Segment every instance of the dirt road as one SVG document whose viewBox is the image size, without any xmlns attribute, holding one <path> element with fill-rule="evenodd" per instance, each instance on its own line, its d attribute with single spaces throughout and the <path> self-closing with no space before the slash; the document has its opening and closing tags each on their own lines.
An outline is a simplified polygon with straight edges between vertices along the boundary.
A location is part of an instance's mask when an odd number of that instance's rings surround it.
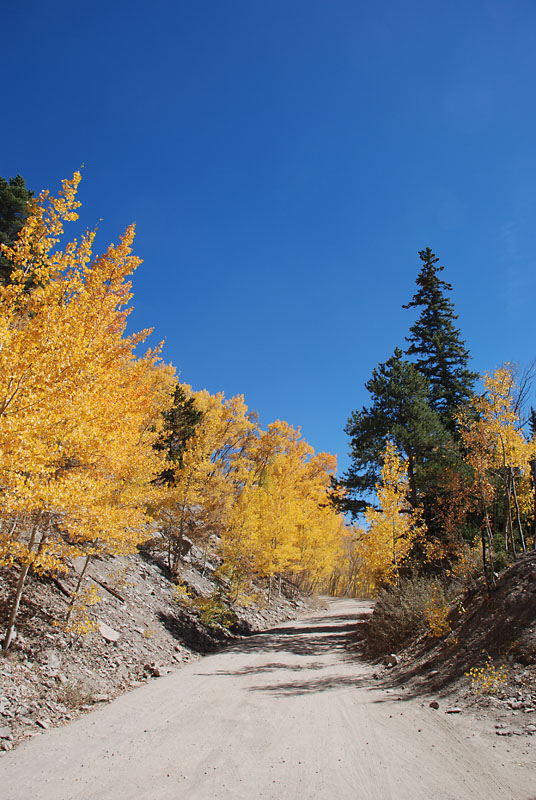
<svg viewBox="0 0 536 800">
<path fill-rule="evenodd" d="M 472 721 L 429 708 L 428 699 L 397 695 L 378 688 L 369 666 L 361 662 L 352 646 L 356 617 L 363 613 L 367 604 L 343 600 L 330 603 L 329 610 L 254 637 L 138 689 L 62 728 L 46 732 L 0 758 L 0 794 L 3 800 L 195 800 L 258 800 L 377 800 L 466 800 L 535 800 L 536 775 L 532 753 L 523 762 L 501 738 L 476 730 Z"/>
</svg>

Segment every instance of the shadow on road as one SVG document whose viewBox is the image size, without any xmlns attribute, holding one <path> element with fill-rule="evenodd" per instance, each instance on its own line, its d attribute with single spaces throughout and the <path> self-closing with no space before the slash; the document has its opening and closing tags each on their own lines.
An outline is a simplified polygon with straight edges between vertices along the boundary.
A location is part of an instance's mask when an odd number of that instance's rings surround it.
<svg viewBox="0 0 536 800">
<path fill-rule="evenodd" d="M 249 676 L 270 673 L 279 678 L 272 683 L 249 687 L 250 691 L 268 692 L 277 696 L 300 695 L 343 688 L 371 686 L 373 680 L 371 674 L 354 676 L 352 669 L 344 670 L 349 661 L 362 661 L 362 655 L 359 626 L 368 616 L 368 610 L 352 614 L 343 614 L 335 616 L 322 616 L 271 629 L 233 644 L 224 650 L 228 653 L 250 655 L 273 654 L 281 657 L 265 663 L 228 670 L 222 669 L 212 672 L 199 672 L 203 675 Z M 319 678 L 318 672 L 329 668 L 331 674 Z M 299 678 L 289 680 L 289 672 L 300 673 Z M 314 660 L 323 657 L 334 655 L 337 659 Z M 302 658 L 299 662 L 291 659 L 294 655 Z M 285 656 L 290 657 L 287 664 Z M 333 674 L 334 668 L 338 674 Z"/>
<path fill-rule="evenodd" d="M 308 679 L 301 681 L 278 682 L 268 685 L 254 686 L 249 690 L 267 693 L 277 696 L 302 695 L 346 688 L 367 688 L 371 686 L 371 680 L 370 675 L 358 677 L 336 675 L 324 678 Z"/>
<path fill-rule="evenodd" d="M 226 648 L 226 652 L 251 654 L 272 653 L 287 653 L 302 656 L 316 657 L 336 652 L 354 658 L 361 658 L 359 623 L 365 619 L 365 614 L 355 615 L 351 614 L 331 617 L 320 617 L 282 627 L 275 628 L 242 640 Z"/>
</svg>

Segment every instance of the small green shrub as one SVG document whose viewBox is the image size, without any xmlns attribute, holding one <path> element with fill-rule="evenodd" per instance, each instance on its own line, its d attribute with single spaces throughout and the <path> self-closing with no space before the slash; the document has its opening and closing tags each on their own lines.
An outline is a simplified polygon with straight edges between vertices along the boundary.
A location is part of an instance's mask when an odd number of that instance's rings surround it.
<svg viewBox="0 0 536 800">
<path fill-rule="evenodd" d="M 210 597 L 199 597 L 194 600 L 194 604 L 199 612 L 199 617 L 203 625 L 210 629 L 217 630 L 221 628 L 230 629 L 237 621 L 236 614 L 229 608 L 224 597 L 221 592 L 215 591 Z"/>
</svg>

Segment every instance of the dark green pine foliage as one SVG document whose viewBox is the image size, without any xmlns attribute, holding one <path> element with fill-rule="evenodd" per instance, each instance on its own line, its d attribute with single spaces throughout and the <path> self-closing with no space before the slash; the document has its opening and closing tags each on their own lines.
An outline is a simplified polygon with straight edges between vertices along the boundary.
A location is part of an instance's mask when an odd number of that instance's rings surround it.
<svg viewBox="0 0 536 800">
<path fill-rule="evenodd" d="M 351 466 L 343 477 L 342 484 L 348 495 L 340 504 L 354 516 L 363 511 L 370 502 L 370 496 L 379 480 L 382 466 L 382 454 L 388 439 L 392 440 L 408 462 L 408 474 L 411 504 L 417 508 L 428 489 L 432 474 L 437 468 L 451 444 L 451 436 L 443 425 L 439 416 L 429 405 L 429 382 L 413 364 L 403 358 L 403 352 L 397 348 L 389 360 L 375 368 L 366 388 L 371 396 L 371 406 L 352 413 L 344 430 L 351 438 L 350 446 Z"/>
<path fill-rule="evenodd" d="M 0 243 L 11 246 L 14 242 L 25 223 L 28 213 L 28 203 L 34 194 L 26 188 L 24 178 L 18 175 L 8 181 L 0 177 Z M 0 285 L 7 285 L 12 271 L 12 266 L 5 256 L 0 252 Z"/>
<path fill-rule="evenodd" d="M 453 321 L 457 319 L 452 302 L 446 294 L 452 290 L 451 285 L 441 279 L 439 274 L 445 267 L 436 265 L 439 260 L 429 247 L 419 252 L 422 266 L 416 281 L 419 288 L 411 301 L 404 308 L 420 308 L 420 316 L 410 329 L 409 344 L 406 355 L 414 357 L 416 366 L 430 384 L 430 405 L 440 416 L 447 428 L 453 432 L 457 429 L 455 419 L 457 408 L 473 396 L 475 379 L 479 376 L 468 369 L 469 353 Z"/>
<path fill-rule="evenodd" d="M 157 482 L 164 485 L 171 486 L 175 485 L 175 470 L 182 467 L 183 457 L 188 441 L 193 435 L 203 415 L 202 411 L 196 407 L 194 399 L 187 396 L 181 385 L 177 384 L 174 391 L 172 404 L 170 408 L 163 412 L 164 424 L 160 437 L 154 446 L 156 450 L 166 452 L 171 463 L 158 477 Z"/>
</svg>

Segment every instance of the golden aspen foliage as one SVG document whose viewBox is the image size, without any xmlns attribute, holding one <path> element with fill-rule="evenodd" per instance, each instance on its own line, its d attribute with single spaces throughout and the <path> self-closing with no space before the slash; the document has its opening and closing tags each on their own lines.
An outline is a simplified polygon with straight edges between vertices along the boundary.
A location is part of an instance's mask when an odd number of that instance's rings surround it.
<svg viewBox="0 0 536 800">
<path fill-rule="evenodd" d="M 299 576 L 311 584 L 327 577 L 341 553 L 341 542 L 345 534 L 343 519 L 328 501 L 330 478 L 335 470 L 335 457 L 315 452 L 287 422 L 275 421 L 263 432 L 240 395 L 226 400 L 222 392 L 212 396 L 208 391 L 192 392 L 190 386 L 182 387 L 185 396 L 192 398 L 201 415 L 185 445 L 169 486 L 161 490 L 158 505 L 152 509 L 169 570 L 178 575 L 182 559 L 193 542 L 207 551 L 209 546 L 224 561 L 220 573 L 229 583 L 230 597 L 242 596 L 254 576 Z"/>
<path fill-rule="evenodd" d="M 343 519 L 328 502 L 330 479 L 335 469 L 335 458 L 327 454 L 315 454 L 313 448 L 301 438 L 301 433 L 285 422 L 277 420 L 251 440 L 245 454 L 245 465 L 249 458 L 247 473 L 223 534 L 223 550 L 226 561 L 233 566 L 233 574 L 237 581 L 255 574 L 271 578 L 276 575 L 291 577 L 299 584 L 311 589 L 330 576 L 337 560 L 342 554 L 343 541 L 346 533 Z"/>
<path fill-rule="evenodd" d="M 239 396 L 226 400 L 223 393 L 212 395 L 206 391 L 192 392 L 190 387 L 182 386 L 186 393 L 194 398 L 196 407 L 203 413 L 193 435 L 187 441 L 180 464 L 175 465 L 173 485 L 161 492 L 160 500 L 153 514 L 159 524 L 168 566 L 173 575 L 177 573 L 184 550 L 188 547 L 188 540 L 203 543 L 213 534 L 218 534 L 225 526 L 237 493 L 236 487 L 244 481 L 242 455 L 255 428 L 255 424 L 251 419 L 243 398 Z"/>
<path fill-rule="evenodd" d="M 483 558 L 486 563 L 491 556 L 493 537 L 498 532 L 494 530 L 491 508 L 500 486 L 505 498 L 505 520 L 504 539 L 505 547 L 515 555 L 518 547 L 525 550 L 524 521 L 533 508 L 533 489 L 530 478 L 530 464 L 536 453 L 536 443 L 524 437 L 514 397 L 516 389 L 512 365 L 507 364 L 490 374 L 484 374 L 485 394 L 473 400 L 472 414 L 466 413 L 460 417 L 460 425 L 466 452 L 466 459 L 472 468 L 474 476 L 473 492 L 479 503 L 484 517 L 483 536 Z"/>
<path fill-rule="evenodd" d="M 77 172 L 56 198 L 44 192 L 34 204 L 16 244 L 2 249 L 12 267 L 10 284 L 0 289 L 0 565 L 16 570 L 17 579 L 3 647 L 8 648 L 29 569 L 39 572 L 68 570 L 76 556 L 86 557 L 66 620 L 72 631 L 80 633 L 91 628 L 85 609 L 95 598 L 82 585 L 89 561 L 96 553 L 131 554 L 157 525 L 171 571 L 177 573 L 186 548 L 193 542 L 206 548 L 211 540 L 235 594 L 254 576 L 285 578 L 309 589 L 326 584 L 343 554 L 349 536 L 342 517 L 329 502 L 335 457 L 316 453 L 288 423 L 276 421 L 263 432 L 241 396 L 232 397 L 181 387 L 200 412 L 175 461 L 166 442 L 173 433 L 165 429 L 177 384 L 173 369 L 160 363 L 159 348 L 140 357 L 135 351 L 150 331 L 126 334 L 131 288 L 128 278 L 141 262 L 132 252 L 133 225 L 101 256 L 93 257 L 94 232 L 89 232 L 60 248 L 65 223 L 77 219 L 76 191 L 81 177 Z"/>
<path fill-rule="evenodd" d="M 437 638 L 441 638 L 450 632 L 451 628 L 449 620 L 449 605 L 442 591 L 440 584 L 435 584 L 433 588 L 432 595 L 425 605 L 424 614 L 427 623 L 429 635 Z"/>
<path fill-rule="evenodd" d="M 82 553 L 129 553 L 144 538 L 145 508 L 153 491 L 152 480 L 162 459 L 152 448 L 158 415 L 159 387 L 165 374 L 157 366 L 158 350 L 137 358 L 135 350 L 149 332 L 125 335 L 131 293 L 128 278 L 141 261 L 132 254 L 133 226 L 103 255 L 92 258 L 93 233 L 89 233 L 57 250 L 64 222 L 77 218 L 76 190 L 81 176 L 77 172 L 71 181 L 64 181 L 60 197 L 51 199 L 45 191 L 35 204 L 15 246 L 3 250 L 14 267 L 9 285 L 0 290 L 0 563 L 16 566 L 21 573 L 8 629 L 12 627 L 28 568 L 38 571 L 66 569 L 69 557 Z M 26 291 L 29 274 L 34 288 Z"/>
<path fill-rule="evenodd" d="M 407 472 L 408 468 L 407 461 L 401 458 L 393 442 L 388 440 L 383 453 L 383 466 L 381 472 L 381 480 L 376 486 L 379 510 L 369 507 L 364 514 L 368 529 L 360 539 L 359 550 L 369 591 L 375 592 L 384 585 L 398 582 L 399 567 L 408 557 L 416 537 L 422 534 L 422 525 L 417 511 L 413 509 L 408 500 L 409 485 Z"/>
<path fill-rule="evenodd" d="M 334 596 L 368 597 L 372 596 L 372 588 L 367 585 L 366 571 L 362 567 L 362 562 L 360 550 L 360 542 L 366 533 L 357 525 L 344 527 L 339 556 L 336 560 L 331 574 L 319 583 L 319 591 Z"/>
</svg>

